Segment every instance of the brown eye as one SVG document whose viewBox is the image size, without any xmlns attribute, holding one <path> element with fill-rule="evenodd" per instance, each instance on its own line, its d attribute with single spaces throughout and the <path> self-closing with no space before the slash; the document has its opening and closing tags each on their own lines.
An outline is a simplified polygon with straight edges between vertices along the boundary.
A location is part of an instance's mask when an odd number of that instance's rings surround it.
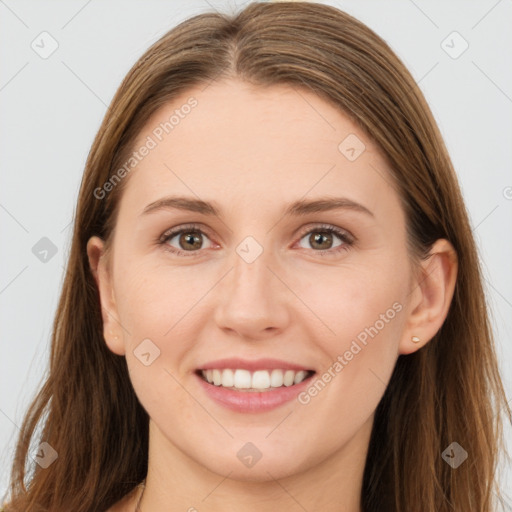
<svg viewBox="0 0 512 512">
<path fill-rule="evenodd" d="M 184 232 L 179 235 L 178 242 L 181 248 L 187 250 L 199 249 L 202 243 L 202 239 L 200 234 L 196 232 Z"/>
<path fill-rule="evenodd" d="M 317 232 L 309 235 L 308 240 L 312 247 L 322 250 L 329 249 L 332 247 L 333 243 L 332 239 L 333 237 L 331 233 L 323 232 Z"/>
<path fill-rule="evenodd" d="M 202 249 L 204 244 L 204 238 L 208 239 L 207 235 L 197 228 L 181 228 L 183 229 L 176 230 L 166 233 L 161 237 L 160 242 L 170 247 L 169 251 L 183 255 L 186 253 L 195 253 Z"/>
<path fill-rule="evenodd" d="M 306 240 L 310 247 L 304 246 L 301 242 L 300 246 L 307 249 L 310 248 L 323 255 L 325 250 L 330 252 L 328 253 L 336 253 L 337 251 L 346 249 L 351 245 L 352 241 L 351 237 L 346 233 L 334 227 L 328 226 L 330 227 L 321 227 L 310 230 L 301 238 L 301 241 Z M 336 237 L 340 241 L 336 244 Z"/>
</svg>

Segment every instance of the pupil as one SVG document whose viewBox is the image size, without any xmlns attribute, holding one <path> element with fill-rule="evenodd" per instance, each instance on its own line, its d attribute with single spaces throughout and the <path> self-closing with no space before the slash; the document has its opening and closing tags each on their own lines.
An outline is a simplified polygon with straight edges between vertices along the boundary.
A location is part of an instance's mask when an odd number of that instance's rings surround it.
<svg viewBox="0 0 512 512">
<path fill-rule="evenodd" d="M 326 240 L 325 235 L 328 233 L 316 233 L 314 236 L 314 244 L 319 243 L 320 246 L 321 244 L 322 239 Z M 329 243 L 327 249 L 328 247 L 329 249 L 332 244 L 332 242 L 330 245 Z M 321 249 L 323 248 L 321 247 L 320 247 Z"/>
<path fill-rule="evenodd" d="M 201 241 L 199 236 L 196 234 L 186 234 L 184 236 L 186 244 L 188 244 L 193 245 L 194 241 L 194 238 L 200 244 Z"/>
</svg>

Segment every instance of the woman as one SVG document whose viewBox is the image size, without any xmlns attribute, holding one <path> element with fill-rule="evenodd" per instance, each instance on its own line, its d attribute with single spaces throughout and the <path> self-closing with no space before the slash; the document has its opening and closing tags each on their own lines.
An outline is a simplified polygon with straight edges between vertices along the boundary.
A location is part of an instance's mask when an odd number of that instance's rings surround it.
<svg viewBox="0 0 512 512">
<path fill-rule="evenodd" d="M 492 512 L 495 502 L 495 471 L 501 442 L 502 414 L 510 415 L 497 366 L 475 245 L 454 170 L 431 112 L 412 77 L 386 43 L 360 22 L 333 7 L 307 3 L 250 4 L 237 15 L 203 14 L 183 22 L 159 40 L 142 56 L 120 85 L 91 149 L 80 190 L 68 271 L 55 321 L 49 377 L 27 414 L 18 443 L 7 510 L 146 512 L 175 510 L 466 511 Z M 24 466 L 34 439 L 39 443 L 29 484 L 24 487 Z M 41 437 L 34 433 L 42 421 Z"/>
</svg>

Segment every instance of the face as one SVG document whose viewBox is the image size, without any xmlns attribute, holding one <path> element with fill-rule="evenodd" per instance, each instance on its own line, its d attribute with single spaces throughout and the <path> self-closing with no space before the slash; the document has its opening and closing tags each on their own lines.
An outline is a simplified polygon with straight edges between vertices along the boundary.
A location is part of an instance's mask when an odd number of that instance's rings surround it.
<svg viewBox="0 0 512 512">
<path fill-rule="evenodd" d="M 139 136 L 134 148 L 155 143 L 130 173 L 121 200 L 109 264 L 99 273 L 106 342 L 114 353 L 125 355 L 135 392 L 150 417 L 152 442 L 162 453 L 176 451 L 210 471 L 242 480 L 268 480 L 268 472 L 277 478 L 305 471 L 322 462 L 343 458 L 354 447 L 367 445 L 374 413 L 408 334 L 406 318 L 410 309 L 412 268 L 406 246 L 405 217 L 397 194 L 390 184 L 390 169 L 373 143 L 342 113 L 312 93 L 283 86 L 256 88 L 240 81 L 227 81 L 191 90 L 155 113 Z M 171 131 L 161 129 L 178 108 Z M 245 385 L 260 391 L 231 389 Z"/>
</svg>

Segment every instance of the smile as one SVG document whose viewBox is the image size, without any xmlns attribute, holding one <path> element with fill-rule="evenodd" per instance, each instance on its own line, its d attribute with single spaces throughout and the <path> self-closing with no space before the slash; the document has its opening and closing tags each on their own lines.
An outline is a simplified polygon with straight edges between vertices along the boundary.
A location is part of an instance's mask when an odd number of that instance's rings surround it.
<svg viewBox="0 0 512 512">
<path fill-rule="evenodd" d="M 308 378 L 312 376 L 315 372 L 311 370 L 301 370 L 297 371 L 293 370 L 277 369 L 251 371 L 244 369 L 208 369 L 199 371 L 200 377 L 210 384 L 237 391 L 254 392 L 268 391 L 283 387 L 290 387 L 299 384 Z"/>
</svg>

